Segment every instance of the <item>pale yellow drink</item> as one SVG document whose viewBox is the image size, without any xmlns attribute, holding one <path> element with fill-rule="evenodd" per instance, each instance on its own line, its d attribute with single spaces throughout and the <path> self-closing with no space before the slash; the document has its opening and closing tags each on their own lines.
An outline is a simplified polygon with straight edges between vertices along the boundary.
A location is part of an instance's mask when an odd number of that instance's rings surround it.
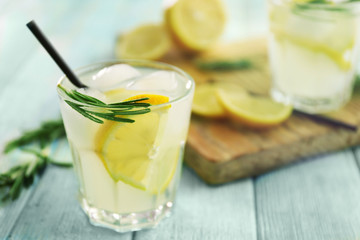
<svg viewBox="0 0 360 240">
<path fill-rule="evenodd" d="M 353 82 L 356 71 L 360 48 L 360 17 L 360 2 L 341 1 L 285 0 L 268 0 L 269 10 L 269 25 L 270 29 L 269 44 L 269 57 L 272 76 L 272 97 L 279 101 L 293 104 L 295 108 L 308 112 L 317 113 L 332 111 L 342 107 L 349 99 L 351 95 Z"/>
<path fill-rule="evenodd" d="M 60 104 L 69 143 L 71 147 L 75 168 L 80 184 L 80 200 L 83 208 L 93 224 L 108 227 L 120 232 L 151 227 L 155 226 L 164 216 L 168 215 L 173 205 L 181 171 L 184 146 L 188 129 L 194 85 L 193 80 L 186 74 L 180 70 L 169 65 L 151 62 L 130 62 L 125 63 L 115 62 L 91 65 L 78 71 L 81 81 L 87 85 L 96 87 L 79 91 L 86 94 L 94 96 L 107 103 L 113 103 L 120 102 L 135 96 L 154 96 L 159 99 L 168 98 L 168 102 L 150 106 L 151 111 L 141 115 L 126 116 L 136 121 L 134 123 L 120 122 L 105 120 L 103 124 L 96 123 L 81 115 L 66 103 L 67 97 L 60 91 Z M 67 79 L 63 77 L 58 84 L 67 89 L 73 88 Z M 117 72 L 113 77 L 111 72 Z M 94 109 L 101 112 L 106 110 Z M 120 74 L 123 69 L 126 73 Z M 118 77 L 119 81 L 112 79 Z"/>
</svg>

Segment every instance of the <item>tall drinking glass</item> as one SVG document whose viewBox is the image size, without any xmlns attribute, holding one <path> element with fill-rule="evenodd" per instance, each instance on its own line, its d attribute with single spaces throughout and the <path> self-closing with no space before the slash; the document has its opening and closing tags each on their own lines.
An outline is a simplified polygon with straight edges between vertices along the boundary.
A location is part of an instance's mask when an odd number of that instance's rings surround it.
<svg viewBox="0 0 360 240">
<path fill-rule="evenodd" d="M 176 67 L 162 63 L 147 61 L 110 61 L 87 66 L 75 71 L 82 83 L 90 87 L 85 89 L 78 89 L 65 77 L 61 78 L 58 84 L 58 92 L 60 99 L 60 105 L 68 140 L 72 153 L 75 171 L 80 185 L 79 198 L 82 208 L 88 216 L 92 224 L 107 227 L 119 232 L 132 231 L 154 227 L 161 219 L 169 214 L 175 200 L 176 190 L 179 182 L 182 165 L 183 153 L 188 130 L 194 87 L 194 82 L 191 77 Z M 151 98 L 156 103 L 147 108 L 151 111 L 135 115 L 123 115 L 119 113 L 114 116 L 134 120 L 134 122 L 120 122 L 107 119 L 105 115 L 112 116 L 113 110 L 109 105 L 140 97 L 140 98 Z M 67 93 L 74 91 L 79 95 L 84 94 L 95 98 L 106 104 L 106 107 L 86 104 L 79 99 L 71 98 Z M 97 122 L 85 116 L 76 106 L 80 108 L 93 117 L 103 122 Z M 169 98 L 166 102 L 162 100 Z"/>
<path fill-rule="evenodd" d="M 280 0 L 268 0 L 270 34 L 269 47 L 270 66 L 272 74 L 272 87 L 271 94 L 274 99 L 281 102 L 293 104 L 295 108 L 312 113 L 321 113 L 335 110 L 341 107 L 350 99 L 359 55 L 360 44 L 359 31 L 360 2 L 348 1 L 334 1 L 330 3 L 326 1 Z"/>
</svg>

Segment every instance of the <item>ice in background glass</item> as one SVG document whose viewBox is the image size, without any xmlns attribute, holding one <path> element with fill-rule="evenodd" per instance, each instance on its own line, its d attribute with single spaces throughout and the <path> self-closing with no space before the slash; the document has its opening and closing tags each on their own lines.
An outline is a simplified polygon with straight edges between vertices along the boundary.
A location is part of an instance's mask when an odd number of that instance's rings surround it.
<svg viewBox="0 0 360 240">
<path fill-rule="evenodd" d="M 360 2 L 324 3 L 295 3 L 306 1 L 276 0 L 268 0 L 268 10 L 270 31 L 269 42 L 269 57 L 272 76 L 272 84 L 271 95 L 275 100 L 293 105 L 297 109 L 312 113 L 320 113 L 335 110 L 341 107 L 350 99 L 358 60 L 360 43 L 359 34 L 359 24 Z"/>
<path fill-rule="evenodd" d="M 83 83 L 91 88 L 76 90 L 80 92 L 94 97 L 106 103 L 120 102 L 130 97 L 141 94 L 157 94 L 169 97 L 169 102 L 164 104 L 150 106 L 151 111 L 146 114 L 127 116 L 136 121 L 132 123 L 125 123 L 106 120 L 101 124 L 92 121 L 84 117 L 70 107 L 65 101 L 74 101 L 58 89 L 61 111 L 69 143 L 71 148 L 75 170 L 80 184 L 80 201 L 83 209 L 88 216 L 92 224 L 107 227 L 120 232 L 131 231 L 154 227 L 161 219 L 169 214 L 174 202 L 181 171 L 184 146 L 188 130 L 194 87 L 194 82 L 191 77 L 179 69 L 170 65 L 147 61 L 128 61 L 122 62 L 112 61 L 87 66 L 75 71 Z M 76 89 L 64 76 L 58 83 L 66 89 Z M 91 107 L 93 111 L 103 112 L 107 109 Z"/>
</svg>

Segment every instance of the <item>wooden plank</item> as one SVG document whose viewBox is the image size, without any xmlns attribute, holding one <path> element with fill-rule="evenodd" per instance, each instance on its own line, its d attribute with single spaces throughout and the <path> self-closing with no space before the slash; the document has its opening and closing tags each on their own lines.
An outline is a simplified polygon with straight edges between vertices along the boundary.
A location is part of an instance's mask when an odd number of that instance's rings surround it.
<svg viewBox="0 0 360 240">
<path fill-rule="evenodd" d="M 92 226 L 88 221 L 86 216 L 82 211 L 76 198 L 78 189 L 78 185 L 73 170 L 50 166 L 46 171 L 33 195 L 29 200 L 18 219 L 15 227 L 9 236 L 9 239 L 35 239 L 39 240 L 68 239 L 90 239 L 88 240 L 119 239 L 130 240 L 133 234 L 120 234 L 108 229 L 96 227 Z"/>
<path fill-rule="evenodd" d="M 2 239 L 9 235 L 21 212 L 25 206 L 29 198 L 31 197 L 34 187 L 29 188 L 24 191 L 23 191 L 20 199 L 12 203 L 0 203 L 0 239 Z"/>
<path fill-rule="evenodd" d="M 322 155 L 304 162 L 300 164 L 296 164 L 262 176 L 257 178 L 255 182 L 256 203 L 257 209 L 258 239 L 275 239 L 279 240 L 284 239 L 315 239 L 319 240 L 356 239 L 360 239 L 360 193 L 359 188 L 360 184 L 359 171 L 355 161 L 353 153 L 348 150 L 329 155 Z"/>
<path fill-rule="evenodd" d="M 263 130 L 250 129 L 228 120 L 216 120 L 193 116 L 190 126 L 185 158 L 186 163 L 191 167 L 206 181 L 213 184 L 228 182 L 237 179 L 257 175 L 304 157 L 341 149 L 360 144 L 360 130 L 356 132 L 326 124 L 297 114 L 293 114 L 290 118 L 281 125 Z M 194 66 L 194 60 L 175 51 L 165 57 L 164 61 L 177 65 L 187 71 L 199 85 L 210 80 L 221 82 L 230 82 L 239 84 L 250 92 L 264 95 L 268 94 L 271 83 L 266 51 L 266 39 L 261 38 L 252 40 L 220 45 L 202 54 L 199 58 L 207 59 L 235 59 L 244 58 L 249 59 L 255 64 L 253 68 L 240 71 L 201 71 Z M 353 98 L 345 107 L 329 116 L 339 120 L 360 126 L 360 96 L 359 91 L 355 91 Z"/>
<path fill-rule="evenodd" d="M 173 215 L 169 219 L 165 219 L 155 230 L 137 232 L 135 236 L 136 240 L 147 239 L 145 240 L 178 239 L 205 239 L 209 240 L 232 239 L 239 239 L 256 240 L 256 230 L 253 185 L 251 179 L 244 180 L 233 183 L 215 187 L 207 185 L 202 181 L 189 169 L 185 167 L 180 185 Z"/>
</svg>

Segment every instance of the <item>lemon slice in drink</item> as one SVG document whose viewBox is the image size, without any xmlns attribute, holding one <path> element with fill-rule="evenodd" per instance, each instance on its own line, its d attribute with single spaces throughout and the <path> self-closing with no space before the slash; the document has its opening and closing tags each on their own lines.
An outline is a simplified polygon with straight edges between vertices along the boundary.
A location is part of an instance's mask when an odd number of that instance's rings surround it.
<svg viewBox="0 0 360 240">
<path fill-rule="evenodd" d="M 124 59 L 140 59 L 155 60 L 160 58 L 166 54 L 171 47 L 171 43 L 168 35 L 163 25 L 147 24 L 148 25 L 143 25 L 136 28 L 130 32 L 123 35 L 118 38 L 116 44 L 116 57 Z"/>
<path fill-rule="evenodd" d="M 227 83 L 206 83 L 200 85 L 196 87 L 192 107 L 192 112 L 199 115 L 206 117 L 211 117 L 215 118 L 224 117 L 226 114 L 225 110 L 221 103 L 218 100 L 216 93 L 218 89 L 226 89 L 234 91 L 240 96 L 247 95 L 246 91 L 241 87 L 235 84 Z"/>
<path fill-rule="evenodd" d="M 265 97 L 254 97 L 250 96 L 246 97 L 240 96 L 235 92 L 231 91 L 227 91 L 223 89 L 218 89 L 217 94 L 218 98 L 230 118 L 246 126 L 257 128 L 265 128 L 277 125 L 283 122 L 290 116 L 292 111 L 292 107 L 288 105 L 284 105 L 280 103 L 275 102 L 269 98 Z"/>
<path fill-rule="evenodd" d="M 173 37 L 178 44 L 186 49 L 193 51 L 201 51 L 210 47 L 220 36 L 225 26 L 225 14 L 223 6 L 220 0 L 179 0 L 172 6 L 165 11 L 165 20 Z"/>
<path fill-rule="evenodd" d="M 105 122 L 99 129 L 95 142 L 96 150 L 104 165 L 108 172 L 115 182 L 122 181 L 136 188 L 155 193 L 163 191 L 171 181 L 176 169 L 177 161 L 177 151 L 158 151 L 163 135 L 167 120 L 167 113 L 164 109 L 159 111 L 155 109 L 149 113 L 131 116 L 135 121 L 134 123 L 122 123 L 110 121 Z M 127 99 L 128 100 L 139 99 L 147 96 L 149 99 L 145 101 L 154 105 L 168 102 L 168 97 L 150 94 L 143 94 Z"/>
</svg>

